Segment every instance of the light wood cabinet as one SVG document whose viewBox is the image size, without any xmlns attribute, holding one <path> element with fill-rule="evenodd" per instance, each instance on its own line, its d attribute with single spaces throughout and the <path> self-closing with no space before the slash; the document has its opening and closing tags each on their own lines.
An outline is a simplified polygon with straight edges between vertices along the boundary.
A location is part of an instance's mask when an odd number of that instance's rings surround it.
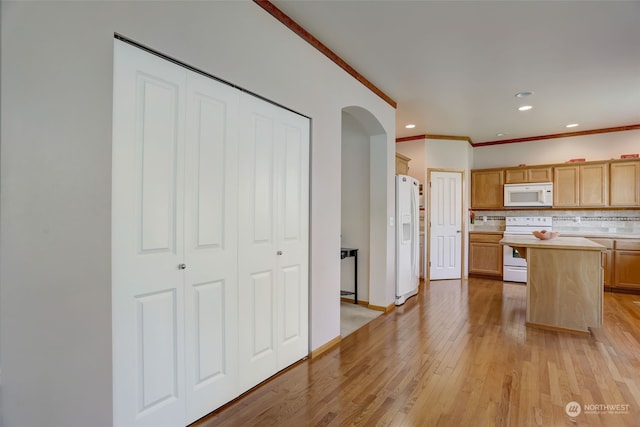
<svg viewBox="0 0 640 427">
<path fill-rule="evenodd" d="M 501 209 L 503 208 L 504 169 L 488 169 L 486 170 L 471 170 L 471 208 L 478 209 L 490 209 L 494 208 Z"/>
<path fill-rule="evenodd" d="M 578 165 L 555 166 L 553 171 L 554 179 L 554 207 L 604 207 L 608 205 L 609 171 L 609 163 L 588 163 L 590 164 Z"/>
<path fill-rule="evenodd" d="M 505 183 L 510 184 L 523 183 L 552 182 L 553 173 L 552 167 L 525 167 L 509 169 L 505 169 Z"/>
<path fill-rule="evenodd" d="M 471 232 L 469 236 L 469 266 L 468 270 L 470 275 L 474 275 L 489 276 L 501 279 L 503 274 L 503 247 L 498 243 L 502 238 L 502 233 L 498 232 L 494 233 L 475 233 Z"/>
<path fill-rule="evenodd" d="M 412 159 L 400 153 L 396 153 L 396 174 L 399 175 L 408 175 L 409 167 L 409 161 Z"/>
<path fill-rule="evenodd" d="M 635 161 L 615 162 L 610 163 L 610 181 L 609 194 L 610 206 L 621 207 L 633 207 L 640 206 L 640 160 Z"/>
<path fill-rule="evenodd" d="M 553 208 L 620 208 L 640 206 L 640 160 L 636 159 L 617 160 L 555 164 L 521 167 L 478 169 L 471 171 L 471 209 L 503 209 L 503 185 L 534 182 L 554 182 L 554 191 Z"/>
<path fill-rule="evenodd" d="M 590 240 L 602 245 L 608 248 L 602 252 L 603 279 L 605 287 L 609 287 L 613 285 L 613 263 L 614 241 L 613 239 L 597 238 L 590 238 Z"/>
<path fill-rule="evenodd" d="M 615 240 L 614 261 L 614 288 L 640 292 L 640 240 L 633 239 Z"/>
</svg>

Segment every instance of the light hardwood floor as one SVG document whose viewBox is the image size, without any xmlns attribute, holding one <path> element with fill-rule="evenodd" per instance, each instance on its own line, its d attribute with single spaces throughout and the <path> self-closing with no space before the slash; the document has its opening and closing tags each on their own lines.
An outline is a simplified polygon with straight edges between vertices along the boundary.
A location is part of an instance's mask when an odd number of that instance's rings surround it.
<svg viewBox="0 0 640 427">
<path fill-rule="evenodd" d="M 605 292 L 603 328 L 593 330 L 591 337 L 525 327 L 525 286 L 481 279 L 465 281 L 441 281 L 423 285 L 418 295 L 394 310 L 379 317 L 318 358 L 301 362 L 208 417 L 194 424 L 198 427 L 247 426 L 594 426 L 640 426 L 640 306 L 634 303 L 640 296 Z M 572 401 L 591 411 L 570 419 L 564 409 Z M 616 413 L 609 413 L 606 407 L 585 405 L 618 405 Z"/>
</svg>

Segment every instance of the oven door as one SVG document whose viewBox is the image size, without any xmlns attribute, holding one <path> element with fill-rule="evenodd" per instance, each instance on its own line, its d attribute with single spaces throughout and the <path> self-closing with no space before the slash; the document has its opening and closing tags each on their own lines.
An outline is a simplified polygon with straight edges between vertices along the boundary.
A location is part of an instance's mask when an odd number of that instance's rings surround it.
<svg viewBox="0 0 640 427">
<path fill-rule="evenodd" d="M 505 244 L 503 250 L 504 251 L 503 256 L 503 266 L 515 266 L 526 267 L 526 259 L 522 258 L 516 249 L 511 247 Z"/>
</svg>

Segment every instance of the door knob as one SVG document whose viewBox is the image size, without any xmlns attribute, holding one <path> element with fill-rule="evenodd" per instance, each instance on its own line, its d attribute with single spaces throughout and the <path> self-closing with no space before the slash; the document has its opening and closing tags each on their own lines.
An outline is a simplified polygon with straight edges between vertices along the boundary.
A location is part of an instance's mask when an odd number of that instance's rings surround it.
<svg viewBox="0 0 640 427">
<path fill-rule="evenodd" d="M 181 270 L 187 269 L 185 268 L 187 267 L 186 264 L 179 264 L 178 267 Z"/>
<path fill-rule="evenodd" d="M 283 255 L 283 252 L 281 251 L 277 251 L 277 255 Z"/>
</svg>

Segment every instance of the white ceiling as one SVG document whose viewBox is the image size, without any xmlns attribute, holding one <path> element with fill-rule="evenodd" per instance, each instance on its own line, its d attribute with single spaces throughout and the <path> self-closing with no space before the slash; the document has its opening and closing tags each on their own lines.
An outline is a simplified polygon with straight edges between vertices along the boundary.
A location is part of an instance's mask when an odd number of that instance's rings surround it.
<svg viewBox="0 0 640 427">
<path fill-rule="evenodd" d="M 324 44 L 397 103 L 397 137 L 425 134 L 468 136 L 475 143 L 640 124 L 640 1 L 600 0 L 494 1 L 314 0 L 272 0 L 273 4 Z M 520 91 L 534 91 L 526 100 L 513 96 Z M 529 112 L 519 112 L 516 108 L 525 103 L 534 106 Z M 580 123 L 579 127 L 571 129 L 564 128 L 568 123 Z M 406 123 L 415 123 L 416 129 L 404 129 Z"/>
</svg>

